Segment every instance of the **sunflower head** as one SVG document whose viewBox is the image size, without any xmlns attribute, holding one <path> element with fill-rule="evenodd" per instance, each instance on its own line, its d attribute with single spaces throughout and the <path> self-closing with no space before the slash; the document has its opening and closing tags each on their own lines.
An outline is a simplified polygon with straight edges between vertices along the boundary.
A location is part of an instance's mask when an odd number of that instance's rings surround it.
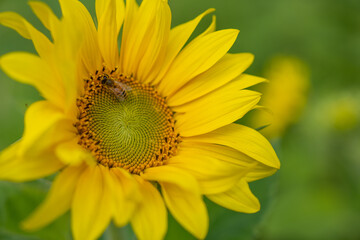
<svg viewBox="0 0 360 240">
<path fill-rule="evenodd" d="M 90 14 L 79 0 L 59 0 L 63 16 L 59 19 L 45 3 L 31 1 L 30 6 L 46 28 L 51 31 L 52 41 L 18 14 L 10 12 L 0 13 L 0 23 L 15 30 L 24 37 L 32 40 L 38 55 L 21 52 L 9 53 L 1 57 L 0 65 L 4 72 L 18 81 L 35 86 L 45 99 L 30 105 L 25 116 L 25 130 L 22 138 L 0 154 L 0 179 L 15 181 L 27 181 L 57 173 L 48 196 L 43 203 L 22 225 L 27 229 L 41 228 L 71 209 L 72 230 L 75 240 L 97 239 L 112 220 L 119 227 L 130 223 L 139 240 L 155 240 L 164 238 L 167 227 L 167 208 L 181 225 L 198 239 L 204 239 L 208 230 L 208 216 L 203 196 L 224 207 L 240 212 L 252 213 L 259 210 L 260 204 L 249 188 L 249 182 L 274 174 L 281 164 L 269 142 L 254 129 L 234 123 L 252 109 L 257 107 L 261 94 L 246 88 L 266 80 L 243 73 L 253 61 L 253 55 L 248 53 L 229 54 L 229 50 L 235 42 L 239 31 L 234 29 L 215 30 L 215 18 L 205 31 L 188 42 L 201 19 L 215 10 L 210 9 L 184 24 L 171 28 L 171 12 L 166 0 L 143 0 L 140 6 L 133 0 L 126 0 L 126 6 L 122 0 L 96 0 L 97 27 Z M 120 36 L 121 47 L 117 44 Z"/>
<path fill-rule="evenodd" d="M 171 158 L 176 152 L 177 146 L 180 140 L 180 134 L 175 132 L 175 124 L 172 110 L 167 106 L 165 98 L 161 97 L 154 87 L 147 84 L 143 84 L 132 77 L 117 73 L 116 69 L 108 71 L 104 67 L 101 72 L 97 71 L 95 75 L 85 80 L 85 85 L 84 94 L 76 100 L 79 111 L 78 121 L 75 124 L 80 137 L 79 144 L 90 151 L 96 158 L 97 162 L 107 167 L 120 167 L 125 169 L 132 173 L 139 174 L 146 168 L 164 165 L 167 159 Z"/>
</svg>

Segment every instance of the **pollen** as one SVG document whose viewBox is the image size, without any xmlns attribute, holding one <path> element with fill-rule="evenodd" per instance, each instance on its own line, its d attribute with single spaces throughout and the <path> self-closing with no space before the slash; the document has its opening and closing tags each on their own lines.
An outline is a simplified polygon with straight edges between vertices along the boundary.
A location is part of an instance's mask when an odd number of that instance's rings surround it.
<svg viewBox="0 0 360 240">
<path fill-rule="evenodd" d="M 139 174 L 147 168 L 159 166 L 166 164 L 167 160 L 176 154 L 178 143 L 181 141 L 180 134 L 175 131 L 175 123 L 172 110 L 167 106 L 166 101 L 152 86 L 143 84 L 131 76 L 124 76 L 123 74 L 117 73 L 117 69 L 109 71 L 104 67 L 101 71 L 97 71 L 84 82 L 84 94 L 77 99 L 77 106 L 79 110 L 78 120 L 75 125 L 80 136 L 79 144 L 92 153 L 100 164 L 110 168 L 119 167 L 125 169 L 131 173 L 135 174 Z"/>
</svg>

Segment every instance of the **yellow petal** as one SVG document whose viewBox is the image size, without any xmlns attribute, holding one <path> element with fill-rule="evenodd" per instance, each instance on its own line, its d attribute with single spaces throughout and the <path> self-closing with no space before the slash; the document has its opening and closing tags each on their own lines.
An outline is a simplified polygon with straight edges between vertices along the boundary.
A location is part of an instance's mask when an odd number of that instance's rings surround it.
<svg viewBox="0 0 360 240">
<path fill-rule="evenodd" d="M 208 217 L 206 207 L 200 195 L 185 190 L 176 185 L 167 183 L 161 183 L 162 191 L 166 204 L 174 218 L 188 231 L 198 239 L 204 239 L 208 231 Z"/>
<path fill-rule="evenodd" d="M 77 71 L 75 62 L 79 62 L 69 58 L 65 58 L 61 57 L 56 60 L 57 68 L 59 71 L 59 75 L 63 82 L 64 87 L 65 91 L 65 106 L 64 104 L 65 113 L 68 114 L 72 111 L 75 106 L 77 96 L 79 96 L 80 92 L 83 88 L 83 83 L 78 79 L 81 79 L 77 77 Z M 61 47 L 59 47 L 56 51 L 60 51 Z M 65 49 L 64 47 L 64 51 L 66 51 Z M 82 80 L 83 82 L 83 77 Z"/>
<path fill-rule="evenodd" d="M 60 79 L 61 79 L 65 94 L 65 101 L 64 108 L 67 113 L 71 107 L 73 107 L 79 92 L 83 89 L 82 84 L 83 79 L 78 78 L 77 73 L 80 72 L 85 72 L 89 73 L 86 66 L 81 62 L 80 53 L 81 46 L 83 35 L 78 29 L 71 27 L 76 25 L 71 18 L 67 17 L 62 19 L 62 21 L 57 24 L 55 22 L 51 22 L 53 38 L 54 38 L 54 66 L 56 66 L 56 73 Z M 77 64 L 84 69 L 77 69 Z"/>
<path fill-rule="evenodd" d="M 116 5 L 114 6 L 116 10 L 115 11 L 116 14 L 113 19 L 117 18 L 116 19 L 116 30 L 117 34 L 118 34 L 123 23 L 125 12 L 125 8 L 124 1 L 122 0 L 116 0 L 115 3 Z M 95 4 L 96 14 L 98 22 L 98 24 L 105 13 L 106 15 L 107 8 L 111 2 L 112 0 L 96 0 Z"/>
<path fill-rule="evenodd" d="M 135 75 L 135 70 L 136 64 L 138 64 L 136 56 L 137 56 L 137 52 L 140 48 L 140 44 L 145 36 L 147 29 L 155 16 L 155 12 L 159 5 L 160 1 L 156 0 L 154 1 L 148 0 L 142 2 L 141 7 L 138 8 L 135 0 L 126 0 L 126 7 L 121 46 L 120 57 L 120 61 L 121 71 L 126 75 Z M 134 49 L 135 53 L 131 53 Z M 141 8 L 141 15 L 140 12 L 140 8 Z"/>
<path fill-rule="evenodd" d="M 20 182 L 33 180 L 47 176 L 52 174 L 65 166 L 55 158 L 54 154 L 48 152 L 35 155 L 28 155 L 24 156 L 19 154 L 19 150 L 21 147 L 21 141 L 15 143 L 0 153 L 0 179 L 4 180 Z"/>
<path fill-rule="evenodd" d="M 239 30 L 227 29 L 208 34 L 202 37 L 196 39 L 189 43 L 180 53 L 172 63 L 168 71 L 160 83 L 159 87 L 159 91 L 165 95 L 163 96 L 170 96 L 176 92 L 181 87 L 193 78 L 209 69 L 211 67 L 220 59 L 224 56 L 234 43 L 237 37 Z"/>
<path fill-rule="evenodd" d="M 35 48 L 39 55 L 46 60 L 50 60 L 52 58 L 53 50 L 53 46 L 47 37 L 36 29 L 27 21 L 21 16 L 15 13 L 11 12 L 4 12 L 0 14 L 0 24 L 11 28 L 15 30 L 24 37 L 32 40 Z"/>
<path fill-rule="evenodd" d="M 105 63 L 108 68 L 113 69 L 117 66 L 119 57 L 118 44 L 118 36 L 119 32 L 117 31 L 118 27 L 117 25 L 117 21 L 114 21 L 118 15 L 125 14 L 122 12 L 118 13 L 116 8 L 117 2 L 122 2 L 124 1 L 106 0 L 108 1 L 102 0 L 96 0 L 96 9 L 98 21 L 98 29 L 99 47 L 103 57 Z"/>
<path fill-rule="evenodd" d="M 252 193 L 249 187 L 247 182 L 243 179 L 242 179 L 231 189 L 223 193 L 211 195 L 206 195 L 210 200 L 226 208 L 230 209 L 234 211 L 248 213 L 254 213 L 260 210 L 260 204 L 258 200 Z"/>
<path fill-rule="evenodd" d="M 274 122 L 274 112 L 269 108 L 264 106 L 258 105 L 256 105 L 253 110 L 252 117 L 250 118 L 255 120 L 253 121 L 250 121 L 250 127 L 255 128 L 261 128 L 265 126 L 269 126 L 273 124 Z"/>
<path fill-rule="evenodd" d="M 53 25 L 56 60 L 56 65 L 63 80 L 67 96 L 67 108 L 73 107 L 76 98 L 83 89 L 83 78 L 79 77 L 78 74 L 87 72 L 89 77 L 89 75 L 102 67 L 103 60 L 99 49 L 96 29 L 91 16 L 87 10 L 80 1 L 74 0 L 59 0 L 63 14 L 63 17 L 59 25 Z M 86 69 L 78 69 L 77 66 L 85 68 Z"/>
<path fill-rule="evenodd" d="M 63 142 L 57 145 L 55 150 L 56 154 L 57 157 L 65 164 L 72 165 L 76 166 L 84 162 L 85 162 L 90 165 L 94 165 L 97 163 L 96 162 L 93 155 L 88 151 L 78 144 L 78 138 L 74 136 L 73 138 L 68 141 Z"/>
<path fill-rule="evenodd" d="M 253 60 L 253 55 L 248 53 L 241 53 L 239 54 L 227 54 L 221 59 L 212 67 L 207 71 L 201 74 L 193 79 L 187 84 L 173 95 L 168 101 L 168 106 L 175 106 L 183 104 L 189 102 L 202 96 L 226 84 L 232 80 L 237 77 L 245 70 L 249 67 Z M 236 81 L 244 81 L 242 76 L 242 79 Z M 254 85 L 259 82 L 254 81 Z"/>
<path fill-rule="evenodd" d="M 152 181 L 165 182 L 173 184 L 178 185 L 182 188 L 192 192 L 200 193 L 199 189 L 198 184 L 194 178 L 188 173 L 187 172 L 176 167 L 172 166 L 165 165 L 165 166 L 150 168 L 145 169 L 145 172 L 140 176 L 144 178 L 144 179 Z"/>
<path fill-rule="evenodd" d="M 133 75 L 141 79 L 147 75 L 153 66 L 159 56 L 164 50 L 163 45 L 167 42 L 168 34 L 170 27 L 170 20 L 171 16 L 169 7 L 166 1 L 158 0 L 144 0 L 136 12 L 134 9 L 132 1 L 127 1 L 127 15 L 130 17 L 125 17 L 125 21 L 121 49 L 121 61 L 122 71 L 127 75 Z"/>
<path fill-rule="evenodd" d="M 234 80 L 232 80 L 238 82 L 239 85 L 237 86 L 243 89 L 253 86 L 260 83 L 267 83 L 268 81 L 267 79 L 260 77 L 243 73 Z"/>
<path fill-rule="evenodd" d="M 62 86 L 57 82 L 53 75 L 49 65 L 43 60 L 37 56 L 29 53 L 21 52 L 14 52 L 2 56 L 0 59 L 0 65 L 4 72 L 12 78 L 17 80 L 23 83 L 30 84 L 37 88 L 43 96 L 54 104 L 59 107 L 63 107 L 64 102 L 65 98 Z"/>
<path fill-rule="evenodd" d="M 269 142 L 260 133 L 255 130 L 239 124 L 230 124 L 209 133 L 189 138 L 190 141 L 197 142 L 201 142 L 218 144 L 230 147 L 235 149 L 264 164 L 277 169 L 280 168 L 280 163 L 274 150 Z"/>
<path fill-rule="evenodd" d="M 62 215 L 70 209 L 71 204 L 77 183 L 78 179 L 80 175 L 84 169 L 84 166 L 80 166 L 76 167 L 68 167 L 63 170 L 55 179 L 49 192 L 46 198 L 42 204 L 31 214 L 29 218 L 24 221 L 22 225 L 24 229 L 30 230 L 37 229 L 44 227 L 57 218 Z"/>
<path fill-rule="evenodd" d="M 150 78 L 147 76 L 153 72 L 157 73 L 161 68 L 157 66 L 162 66 L 163 62 L 166 52 L 166 45 L 168 41 L 170 31 L 171 17 L 171 12 L 169 7 L 166 1 L 162 1 L 152 24 L 151 30 L 144 39 L 145 42 L 141 45 L 142 49 L 138 52 L 142 53 L 138 57 L 140 63 L 137 70 L 137 75 L 139 79 L 147 80 Z"/>
<path fill-rule="evenodd" d="M 160 240 L 164 238 L 167 228 L 167 214 L 165 206 L 161 196 L 156 188 L 149 182 L 137 177 L 138 182 L 140 187 L 140 190 L 144 200 L 138 206 L 134 215 L 131 220 L 132 227 L 136 235 L 139 240 Z"/>
<path fill-rule="evenodd" d="M 25 20 L 23 20 L 23 24 L 27 29 L 29 33 L 35 48 L 42 60 L 46 62 L 49 66 L 51 70 L 51 75 L 49 79 L 47 79 L 54 88 L 56 87 L 60 93 L 64 96 L 66 95 L 65 88 L 58 71 L 57 67 L 55 63 L 55 50 L 54 46 L 45 35 L 32 26 L 32 25 Z M 58 101 L 58 105 L 63 107 L 64 97 L 63 97 Z"/>
<path fill-rule="evenodd" d="M 149 180 L 158 181 L 162 187 L 163 196 L 167 206 L 174 218 L 187 230 L 196 237 L 200 239 L 204 239 L 208 230 L 208 217 L 206 207 L 200 194 L 197 182 L 193 176 L 181 169 L 171 166 L 160 166 L 162 167 L 148 168 L 142 176 L 144 178 Z"/>
<path fill-rule="evenodd" d="M 113 204 L 113 208 L 114 210 L 113 214 L 115 223 L 117 226 L 121 227 L 127 224 L 137 207 L 140 200 L 140 195 L 138 187 L 138 184 L 135 180 L 129 173 L 122 169 L 118 168 L 113 168 L 108 172 L 111 173 L 106 176 L 107 184 L 110 188 L 112 194 L 112 198 L 109 204 Z"/>
<path fill-rule="evenodd" d="M 125 16 L 125 5 L 123 0 L 117 0 L 116 3 L 116 15 L 117 27 L 117 31 L 119 34 L 121 27 L 122 27 Z"/>
<path fill-rule="evenodd" d="M 246 167 L 237 165 L 233 163 L 222 161 L 223 156 L 217 156 L 212 154 L 213 152 L 201 147 L 201 144 L 197 143 L 184 143 L 181 144 L 178 154 L 170 159 L 168 165 L 183 169 L 195 177 L 199 183 L 202 194 L 211 194 L 223 192 L 229 189 L 242 177 L 246 174 L 248 170 Z"/>
<path fill-rule="evenodd" d="M 108 174 L 105 175 L 105 186 L 108 187 L 112 194 L 111 201 L 107 204 L 111 205 L 112 210 L 113 208 L 113 213 L 112 213 L 116 223 L 116 225 L 120 227 L 126 225 L 130 218 L 129 209 L 125 209 L 125 198 L 121 183 L 118 180 L 113 171 L 108 171 Z M 135 209 L 131 208 L 132 212 Z"/>
<path fill-rule="evenodd" d="M 182 136 L 188 137 L 203 134 L 234 122 L 241 118 L 259 102 L 260 98 L 260 94 L 256 92 L 248 90 L 240 90 L 233 86 L 237 83 L 231 83 L 194 101 L 174 109 L 174 110 L 179 113 L 174 116 L 177 121 L 177 127 Z"/>
<path fill-rule="evenodd" d="M 159 82 L 162 76 L 163 76 L 173 60 L 181 49 L 176 47 L 183 47 L 183 46 L 193 31 L 192 27 L 194 27 L 198 24 L 202 17 L 206 15 L 208 11 L 212 13 L 213 9 L 209 9 L 209 10 L 202 14 L 194 20 L 189 22 L 188 28 L 179 28 L 184 31 L 179 34 L 177 27 L 176 27 L 170 31 L 169 41 L 167 42 L 166 46 L 163 46 L 163 50 L 151 72 L 146 76 L 142 77 L 145 83 L 150 83 L 155 84 Z M 197 38 L 201 37 L 214 31 L 215 31 L 215 21 L 217 17 L 213 16 L 213 20 L 209 27 L 201 34 Z"/>
<path fill-rule="evenodd" d="M 27 158 L 36 157 L 40 155 L 45 155 L 52 159 L 58 159 L 53 152 L 54 146 L 64 141 L 68 140 L 68 133 L 75 130 L 72 120 L 66 118 L 61 110 L 49 102 L 45 101 L 40 101 L 30 105 L 25 114 L 25 128 L 23 136 L 17 150 L 17 155 L 22 158 Z"/>
<path fill-rule="evenodd" d="M 216 29 L 216 17 L 214 14 L 212 17 L 212 21 L 208 28 L 197 37 L 201 37 L 210 33 L 214 32 Z"/>
<path fill-rule="evenodd" d="M 75 240 L 89 240 L 96 239 L 103 233 L 110 221 L 113 209 L 107 204 L 111 201 L 111 197 L 108 191 L 106 191 L 105 180 L 104 174 L 107 172 L 101 164 L 95 167 L 89 167 L 83 172 L 78 181 L 75 192 L 72 204 L 72 229 Z"/>
<path fill-rule="evenodd" d="M 123 28 L 122 33 L 121 41 L 120 60 L 119 65 L 120 63 L 120 71 L 124 73 L 125 73 L 124 69 L 128 66 L 124 64 L 126 63 L 126 62 L 129 57 L 127 52 L 126 51 L 126 50 L 131 43 L 130 34 L 136 21 L 137 14 L 138 10 L 138 6 L 135 0 L 126 0 L 125 15 Z"/>
<path fill-rule="evenodd" d="M 139 202 L 142 200 L 141 195 L 138 188 L 138 184 L 135 180 L 132 174 L 120 168 L 112 168 L 111 170 L 113 174 L 117 177 L 124 191 L 125 198 L 133 202 Z"/>
<path fill-rule="evenodd" d="M 34 148 L 39 151 L 46 149 L 58 140 L 62 136 L 62 132 L 58 131 L 56 132 L 58 124 L 64 119 L 64 115 L 60 110 L 50 103 L 46 101 L 40 101 L 30 105 L 25 114 L 25 128 L 20 149 L 19 150 L 19 154 L 25 154 L 26 151 L 30 151 L 35 152 Z M 46 135 L 53 135 L 51 139 L 46 139 L 47 143 L 43 141 L 44 145 L 39 144 L 39 139 L 44 137 Z M 68 127 L 72 127 L 70 122 Z"/>
<path fill-rule="evenodd" d="M 244 179 L 248 182 L 250 182 L 265 178 L 274 174 L 275 174 L 278 169 L 274 168 L 270 168 L 267 166 L 262 164 L 258 164 L 252 168 L 247 174 Z"/>
<path fill-rule="evenodd" d="M 30 24 L 26 21 L 25 20 L 24 25 L 27 27 L 35 48 L 41 58 L 42 58 L 46 61 L 53 61 L 53 57 L 54 49 L 53 45 L 47 37 L 42 33 L 36 29 Z"/>
<path fill-rule="evenodd" d="M 52 23 L 50 22 L 58 22 L 59 20 L 48 5 L 42 2 L 38 1 L 30 1 L 29 4 L 35 14 L 46 28 L 51 31 L 52 29 L 51 27 Z"/>
<path fill-rule="evenodd" d="M 0 13 L 0 24 L 13 29 L 18 32 L 21 36 L 25 38 L 30 39 L 31 37 L 28 31 L 26 26 L 24 24 L 25 19 L 23 17 L 16 13 L 12 12 L 4 12 Z"/>
<path fill-rule="evenodd" d="M 94 23 L 90 14 L 85 7 L 80 1 L 74 0 L 60 0 L 60 3 L 63 14 L 63 19 L 62 21 L 66 28 L 67 27 L 70 34 L 79 37 L 78 39 L 74 38 L 70 38 L 67 42 L 68 44 L 73 45 L 74 55 L 79 49 L 79 45 L 81 45 L 81 56 L 89 72 L 92 73 L 96 71 L 102 64 L 102 60 L 101 55 L 99 51 L 97 34 L 96 29 Z M 72 33 L 76 30 L 76 34 Z"/>
<path fill-rule="evenodd" d="M 164 59 L 161 65 L 157 63 L 158 71 L 154 70 L 151 75 L 146 80 L 155 84 L 159 83 L 169 68 L 171 64 L 180 51 L 188 40 L 195 29 L 203 17 L 210 13 L 216 9 L 209 9 L 194 19 L 186 23 L 179 25 L 170 30 L 169 38 L 165 53 Z"/>
<path fill-rule="evenodd" d="M 239 151 L 229 147 L 215 144 L 208 143 L 192 142 L 190 138 L 184 138 L 181 146 L 185 145 L 186 146 L 196 146 L 196 149 L 203 151 L 205 151 L 214 158 L 239 167 L 242 169 L 246 169 L 245 173 L 247 173 L 245 177 L 246 181 L 252 181 L 256 180 L 261 179 L 274 174 L 278 169 L 263 164 L 250 157 Z M 171 159 L 169 164 L 171 164 Z"/>
</svg>

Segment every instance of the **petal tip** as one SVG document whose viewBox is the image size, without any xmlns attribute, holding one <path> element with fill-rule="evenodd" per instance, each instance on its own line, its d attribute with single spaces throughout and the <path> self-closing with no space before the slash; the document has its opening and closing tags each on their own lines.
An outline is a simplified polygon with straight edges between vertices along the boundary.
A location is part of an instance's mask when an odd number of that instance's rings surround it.
<svg viewBox="0 0 360 240">
<path fill-rule="evenodd" d="M 37 225 L 34 225 L 34 223 L 32 223 L 30 218 L 29 218 L 27 219 L 26 219 L 20 223 L 20 228 L 24 230 L 30 232 L 30 231 L 34 231 L 39 228 L 35 226 Z"/>
<path fill-rule="evenodd" d="M 255 55 L 252 53 L 243 53 L 249 58 L 250 66 L 252 64 L 255 58 Z"/>
</svg>

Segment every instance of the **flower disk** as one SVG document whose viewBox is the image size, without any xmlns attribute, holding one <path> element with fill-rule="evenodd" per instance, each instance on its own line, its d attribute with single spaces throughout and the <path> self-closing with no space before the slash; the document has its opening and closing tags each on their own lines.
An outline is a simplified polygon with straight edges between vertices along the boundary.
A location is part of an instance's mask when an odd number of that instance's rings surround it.
<svg viewBox="0 0 360 240">
<path fill-rule="evenodd" d="M 122 167 L 132 173 L 138 174 L 146 168 L 163 165 L 165 161 L 176 153 L 177 144 L 179 141 L 180 135 L 175 133 L 173 114 L 171 110 L 166 104 L 165 100 L 150 86 L 139 83 L 134 78 L 116 74 L 114 70 L 109 73 L 101 72 L 97 72 L 96 77 L 91 77 L 85 81 L 85 92 L 82 97 L 78 98 L 77 105 L 79 109 L 79 120 L 76 124 L 80 137 L 79 144 L 92 152 L 98 162 L 107 167 Z"/>
</svg>

